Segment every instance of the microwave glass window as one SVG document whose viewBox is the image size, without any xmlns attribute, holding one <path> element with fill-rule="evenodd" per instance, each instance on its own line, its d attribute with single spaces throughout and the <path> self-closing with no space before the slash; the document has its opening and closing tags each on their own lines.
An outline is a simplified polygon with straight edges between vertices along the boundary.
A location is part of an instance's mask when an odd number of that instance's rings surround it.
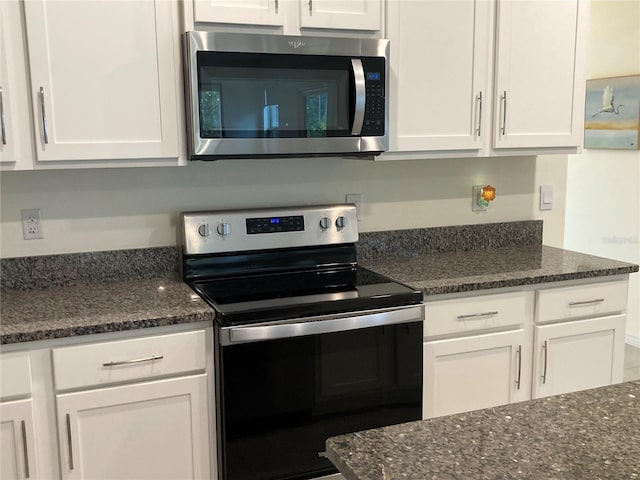
<svg viewBox="0 0 640 480">
<path fill-rule="evenodd" d="M 324 90 L 308 92 L 304 94 L 305 109 L 305 124 L 307 132 L 307 137 L 326 137 L 327 125 L 327 117 L 328 95 L 327 90 Z"/>
<path fill-rule="evenodd" d="M 219 84 L 210 84 L 208 85 L 203 85 L 199 93 L 200 129 L 202 138 L 220 138 L 222 134 L 221 105 L 221 90 Z"/>
<path fill-rule="evenodd" d="M 200 131 L 202 138 L 295 138 L 348 136 L 350 123 L 350 78 L 347 57 L 335 57 L 287 55 L 272 55 L 268 57 L 252 54 L 236 53 L 200 52 L 198 58 L 198 76 L 200 96 Z"/>
</svg>

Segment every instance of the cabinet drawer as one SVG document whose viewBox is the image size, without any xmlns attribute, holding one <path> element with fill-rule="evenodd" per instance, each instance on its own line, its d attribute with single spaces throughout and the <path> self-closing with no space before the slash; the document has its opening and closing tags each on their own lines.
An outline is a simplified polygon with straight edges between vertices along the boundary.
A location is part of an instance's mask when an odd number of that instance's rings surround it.
<svg viewBox="0 0 640 480">
<path fill-rule="evenodd" d="M 623 312 L 626 310 L 628 285 L 626 281 L 618 281 L 571 287 L 554 288 L 537 291 L 537 300 L 536 319 L 538 323 L 606 315 L 613 313 Z"/>
<path fill-rule="evenodd" d="M 425 304 L 425 324 L 424 332 L 425 337 L 459 334 L 465 334 L 478 331 L 522 325 L 527 317 L 527 301 L 528 295 L 524 292 L 508 293 L 439 301 Z"/>
<path fill-rule="evenodd" d="M 176 334 L 59 348 L 52 350 L 55 385 L 56 390 L 64 390 L 82 387 L 153 378 L 203 370 L 206 364 L 204 331 L 196 331 Z"/>
<path fill-rule="evenodd" d="M 31 371 L 30 358 L 28 352 L 19 352 L 17 353 L 9 353 L 0 355 L 0 399 L 5 400 L 12 398 L 29 396 L 31 393 Z"/>
</svg>

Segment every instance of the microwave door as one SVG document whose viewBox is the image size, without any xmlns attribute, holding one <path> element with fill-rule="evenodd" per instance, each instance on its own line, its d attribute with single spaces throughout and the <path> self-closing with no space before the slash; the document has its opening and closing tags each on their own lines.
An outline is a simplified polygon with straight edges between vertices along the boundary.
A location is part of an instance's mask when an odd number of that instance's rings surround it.
<svg viewBox="0 0 640 480">
<path fill-rule="evenodd" d="M 357 136 L 361 133 L 364 120 L 366 97 L 366 89 L 364 69 L 360 59 L 355 58 L 351 60 L 351 68 L 353 76 L 355 92 L 354 99 L 354 113 L 351 131 L 351 135 Z"/>
</svg>

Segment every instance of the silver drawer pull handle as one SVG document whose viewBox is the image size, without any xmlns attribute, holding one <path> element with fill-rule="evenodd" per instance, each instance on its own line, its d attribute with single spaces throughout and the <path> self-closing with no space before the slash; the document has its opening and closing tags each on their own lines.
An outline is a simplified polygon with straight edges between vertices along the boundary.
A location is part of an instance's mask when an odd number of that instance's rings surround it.
<svg viewBox="0 0 640 480">
<path fill-rule="evenodd" d="M 545 339 L 543 346 L 542 347 L 544 351 L 544 365 L 542 377 L 542 384 L 546 384 L 547 375 L 548 357 L 548 343 Z"/>
<path fill-rule="evenodd" d="M 483 100 L 482 92 L 481 90 L 476 98 L 478 102 L 478 121 L 477 125 L 476 134 L 477 137 L 481 137 L 482 114 L 482 110 Z"/>
<path fill-rule="evenodd" d="M 28 450 L 26 432 L 26 427 L 25 422 L 23 419 L 21 422 L 21 429 L 23 445 L 24 466 L 25 468 L 25 478 L 30 478 L 30 474 L 28 454 Z"/>
<path fill-rule="evenodd" d="M 597 298 L 592 300 L 587 301 L 573 302 L 569 302 L 568 306 L 583 306 L 596 304 L 601 303 L 605 301 L 605 299 L 601 298 Z"/>
<path fill-rule="evenodd" d="M 506 133 L 507 110 L 507 92 L 505 91 L 504 90 L 503 95 L 501 98 L 503 103 L 503 114 L 501 130 L 501 134 L 504 136 Z"/>
<path fill-rule="evenodd" d="M 49 143 L 48 127 L 47 123 L 47 119 L 45 107 L 45 97 L 44 88 L 40 87 L 39 93 L 40 95 L 41 109 L 41 113 L 42 119 L 41 117 L 43 132 L 43 140 L 45 144 Z"/>
<path fill-rule="evenodd" d="M 519 345 L 517 350 L 518 362 L 518 371 L 517 375 L 516 386 L 517 390 L 520 390 L 521 384 L 522 363 L 522 347 L 523 346 Z"/>
<path fill-rule="evenodd" d="M 134 364 L 164 359 L 163 355 L 155 355 L 153 356 L 136 359 L 120 361 L 114 361 L 103 363 L 103 367 L 110 367 L 124 365 Z"/>
<path fill-rule="evenodd" d="M 0 122 L 1 130 L 2 144 L 5 145 L 7 144 L 7 139 L 5 125 L 5 116 L 3 98 L 3 91 L 1 86 L 0 88 Z"/>
<path fill-rule="evenodd" d="M 68 445 L 69 470 L 74 470 L 74 463 L 72 445 L 72 440 L 71 425 L 70 414 L 66 414 L 67 441 Z"/>
<path fill-rule="evenodd" d="M 462 315 L 457 316 L 457 319 L 482 318 L 481 317 L 493 316 L 498 315 L 499 311 L 489 311 L 491 312 L 486 312 L 470 314 Z"/>
</svg>

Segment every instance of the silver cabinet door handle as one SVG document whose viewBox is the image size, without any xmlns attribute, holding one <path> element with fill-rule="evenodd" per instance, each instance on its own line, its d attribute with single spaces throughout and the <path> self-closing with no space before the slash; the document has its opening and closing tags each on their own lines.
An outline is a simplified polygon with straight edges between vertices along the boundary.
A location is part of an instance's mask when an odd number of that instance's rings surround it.
<svg viewBox="0 0 640 480">
<path fill-rule="evenodd" d="M 102 364 L 103 367 L 109 367 L 134 364 L 164 359 L 164 355 L 154 355 L 152 356 L 130 360 L 118 361 L 112 361 Z"/>
<path fill-rule="evenodd" d="M 354 117 L 351 132 L 352 135 L 359 135 L 361 132 L 364 119 L 366 96 L 366 90 L 364 70 L 361 59 L 351 59 L 352 72 L 354 76 L 355 90 L 354 107 Z"/>
<path fill-rule="evenodd" d="M 26 425 L 24 419 L 21 422 L 21 428 L 23 447 L 24 464 L 25 472 L 25 478 L 30 478 L 29 462 L 28 457 L 28 450 L 26 432 Z"/>
<path fill-rule="evenodd" d="M 520 390 L 521 382 L 522 359 L 522 347 L 523 346 L 519 345 L 517 351 L 518 363 L 518 367 L 516 385 L 517 390 Z"/>
<path fill-rule="evenodd" d="M 542 378 L 542 384 L 546 384 L 547 373 L 548 359 L 548 343 L 545 339 L 542 349 L 543 347 L 544 353 L 544 364 Z"/>
<path fill-rule="evenodd" d="M 478 119 L 477 124 L 478 126 L 476 130 L 476 135 L 477 137 L 481 137 L 482 115 L 483 95 L 481 90 L 476 98 L 476 99 L 478 103 Z"/>
<path fill-rule="evenodd" d="M 72 447 L 72 440 L 71 427 L 70 414 L 66 414 L 67 441 L 68 445 L 68 453 L 69 465 L 69 469 L 72 470 L 74 469 L 74 463 Z"/>
<path fill-rule="evenodd" d="M 278 14 L 279 6 L 279 0 L 275 0 L 275 13 Z"/>
<path fill-rule="evenodd" d="M 48 140 L 49 138 L 48 133 L 48 129 L 46 113 L 45 104 L 45 99 L 44 88 L 40 86 L 39 94 L 40 98 L 41 108 L 43 135 L 44 144 L 48 144 Z"/>
<path fill-rule="evenodd" d="M 503 94 L 501 98 L 503 103 L 503 114 L 501 130 L 501 134 L 505 136 L 506 130 L 507 108 L 507 92 L 503 90 Z"/>
<path fill-rule="evenodd" d="M 569 302 L 568 305 L 571 306 L 586 306 L 601 303 L 605 301 L 605 299 L 601 298 L 597 298 L 592 300 L 587 301 Z"/>
<path fill-rule="evenodd" d="M 5 116 L 3 100 L 3 90 L 1 86 L 0 88 L 0 126 L 1 132 L 2 144 L 5 145 L 7 144 L 7 141 L 5 125 Z"/>
<path fill-rule="evenodd" d="M 313 0 L 309 0 L 308 2 L 309 8 L 309 15 L 312 15 L 312 10 Z"/>
<path fill-rule="evenodd" d="M 500 313 L 497 311 L 487 311 L 489 312 L 475 313 L 471 314 L 459 315 L 458 314 L 457 319 L 461 320 L 466 319 L 475 318 L 479 318 L 498 315 Z"/>
</svg>

